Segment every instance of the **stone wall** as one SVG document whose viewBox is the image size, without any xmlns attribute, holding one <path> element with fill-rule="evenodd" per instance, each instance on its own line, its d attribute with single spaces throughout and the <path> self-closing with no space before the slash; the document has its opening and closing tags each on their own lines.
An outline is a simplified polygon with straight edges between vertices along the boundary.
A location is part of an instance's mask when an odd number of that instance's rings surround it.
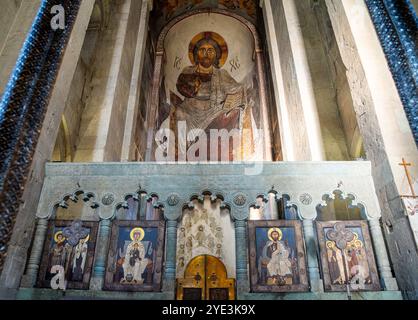
<svg viewBox="0 0 418 320">
<path fill-rule="evenodd" d="M 1 97 L 8 82 L 15 65 L 21 49 L 38 11 L 41 0 L 25 0 L 22 2 L 18 0 L 16 1 L 7 1 L 8 4 L 2 3 L 0 27 L 0 95 Z M 18 5 L 19 1 L 21 3 L 20 8 Z"/>
<path fill-rule="evenodd" d="M 405 179 L 405 173 L 399 164 L 404 156 L 414 163 L 418 163 L 418 154 L 406 116 L 382 49 L 364 3 L 359 4 L 356 0 L 328 0 L 319 2 L 325 6 L 329 14 L 341 57 L 346 69 L 346 74 L 360 131 L 364 141 L 364 145 L 368 160 L 372 162 L 373 177 L 382 213 L 382 217 L 385 234 L 396 278 L 406 297 L 417 299 L 418 285 L 418 259 L 414 237 L 405 211 L 400 196 L 409 192 L 404 183 Z M 417 166 L 411 168 L 412 176 L 417 176 Z"/>
<path fill-rule="evenodd" d="M 21 4 L 22 0 L 11 0 L 7 1 L 3 1 L 2 5 L 2 9 L 0 13 L 0 52 L 1 52 L 4 44 L 8 36 L 10 30 L 13 24 L 18 11 Z"/>
<path fill-rule="evenodd" d="M 321 5 L 314 6 L 311 13 L 317 19 L 320 34 L 319 43 L 321 43 L 326 53 L 326 57 L 325 62 L 329 71 L 329 75 L 333 88 L 333 100 L 337 107 L 337 111 L 340 115 L 340 120 L 342 124 L 343 133 L 345 137 L 348 159 L 353 159 L 360 158 L 361 154 L 362 140 L 359 129 L 349 86 L 346 75 L 346 67 L 342 61 L 332 27 L 331 22 L 322 2 Z"/>
<path fill-rule="evenodd" d="M 101 223 L 113 217 L 128 195 L 136 194 L 139 183 L 143 193 L 158 195 L 159 203 L 164 209 L 164 217 L 167 221 L 167 232 L 165 250 L 165 276 L 162 284 L 168 284 L 171 278 L 166 277 L 171 263 L 174 275 L 177 261 L 181 272 L 183 267 L 176 258 L 176 243 L 181 244 L 190 233 L 181 230 L 183 225 L 187 229 L 186 216 L 193 211 L 193 220 L 198 219 L 190 224 L 193 234 L 199 225 L 210 228 L 210 218 L 213 213 L 221 218 L 214 223 L 224 233 L 222 248 L 227 256 L 221 254 L 229 273 L 233 277 L 235 265 L 239 298 L 298 299 L 302 297 L 309 299 L 346 299 L 340 295 L 332 293 L 319 294 L 324 291 L 311 285 L 311 293 L 299 294 L 248 294 L 249 290 L 246 286 L 240 287 L 247 278 L 247 257 L 246 224 L 251 208 L 260 194 L 266 194 L 273 184 L 279 194 L 287 195 L 290 202 L 298 208 L 299 218 L 312 223 L 316 216 L 316 207 L 329 195 L 334 191 L 342 194 L 363 206 L 365 215 L 372 227 L 380 214 L 376 195 L 369 190 L 374 190 L 370 162 L 282 162 L 280 163 L 265 163 L 259 175 L 246 175 L 247 170 L 253 165 L 249 163 L 231 164 L 180 164 L 128 163 L 54 164 L 46 164 L 46 177 L 36 216 L 44 222 L 55 217 L 57 207 L 65 198 L 71 206 L 70 196 L 88 189 L 95 204 L 94 217 L 100 216 Z M 384 274 L 384 266 L 388 264 L 381 229 L 371 228 L 378 270 L 383 283 L 393 278 Z M 55 297 L 59 298 L 60 294 L 51 290 L 29 289 L 20 289 L 17 297 L 25 299 L 33 299 Z M 85 297 L 97 298 L 105 296 L 116 298 L 124 294 L 116 292 L 107 294 L 101 291 L 101 285 L 89 291 L 69 292 L 69 295 L 80 298 Z M 33 243 L 31 258 L 31 267 L 24 277 L 35 279 L 37 274 L 33 272 L 33 265 L 39 264 L 33 253 L 42 251 L 43 236 L 38 233 Z M 394 288 L 385 288 L 386 292 L 378 295 L 383 298 L 400 299 L 400 293 Z M 308 256 L 308 266 L 317 259 L 317 247 L 312 248 L 306 239 L 307 250 L 313 249 L 312 257 Z M 106 251 L 97 250 L 95 261 L 105 261 Z M 124 296 L 130 299 L 138 299 L 150 297 L 149 293 Z M 192 254 L 208 253 L 201 247 L 192 245 Z M 361 299 L 372 299 L 377 297 L 375 293 L 363 292 Z M 319 270 L 313 271 L 309 268 L 311 284 L 314 279 L 313 274 L 319 279 Z M 174 294 L 174 288 L 163 285 L 163 292 Z M 112 200 L 110 204 L 105 201 L 105 195 L 111 195 Z M 308 236 L 308 228 L 304 224 L 304 237 Z M 240 234 L 239 224 L 244 230 L 244 234 Z M 178 223 L 182 214 L 184 224 Z M 197 214 L 192 208 L 197 210 L 206 209 Z M 34 286 L 25 284 L 25 288 Z M 82 219 L 90 220 L 90 216 Z M 235 223 L 231 225 L 231 217 Z M 177 227 L 179 231 L 176 241 Z M 179 251 L 177 257 L 183 254 Z"/>
<path fill-rule="evenodd" d="M 286 85 L 285 86 L 285 98 L 287 103 L 289 116 L 289 121 L 291 125 L 291 132 L 293 140 L 293 144 L 295 160 L 307 160 L 311 158 L 311 155 L 309 149 L 307 133 L 303 112 L 301 98 L 299 93 L 295 67 L 290 42 L 283 6 L 280 4 L 272 6 L 274 23 L 277 34 L 277 40 L 279 45 L 279 49 L 281 53 L 280 60 L 282 70 Z"/>
<path fill-rule="evenodd" d="M 144 161 L 145 157 L 146 143 L 146 119 L 148 107 L 150 103 L 150 95 L 152 83 L 154 61 L 155 59 L 154 57 L 155 53 L 153 49 L 155 46 L 149 33 L 149 37 L 148 35 L 144 55 L 144 60 L 143 65 L 142 80 L 140 84 L 139 102 L 138 107 L 136 126 L 135 131 L 134 150 L 132 157 L 128 160 L 140 161 Z"/>
<path fill-rule="evenodd" d="M 106 160 L 120 161 L 120 156 L 124 130 L 125 117 L 131 79 L 136 35 L 138 29 L 140 1 L 116 1 L 114 5 L 108 27 L 99 38 L 93 62 L 92 79 L 90 83 L 91 94 L 87 99 L 80 126 L 79 141 L 75 155 L 74 162 L 88 162 L 93 161 L 98 162 Z"/>
<path fill-rule="evenodd" d="M 300 18 L 302 31 L 304 36 L 309 65 L 311 70 L 314 90 L 316 99 L 325 151 L 327 160 L 351 160 L 346 141 L 351 141 L 352 133 L 344 130 L 343 124 L 346 117 L 339 106 L 341 106 L 341 95 L 344 91 L 340 91 L 341 85 L 337 81 L 332 69 L 330 69 L 329 61 L 334 58 L 323 38 L 319 30 L 320 26 L 315 18 L 314 11 L 311 1 L 296 1 Z"/>
</svg>

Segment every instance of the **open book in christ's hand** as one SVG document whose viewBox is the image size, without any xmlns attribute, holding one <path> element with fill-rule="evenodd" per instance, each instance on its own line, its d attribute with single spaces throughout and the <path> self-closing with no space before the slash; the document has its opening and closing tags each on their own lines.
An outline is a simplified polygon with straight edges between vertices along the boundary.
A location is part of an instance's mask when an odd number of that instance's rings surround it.
<svg viewBox="0 0 418 320">
<path fill-rule="evenodd" d="M 244 94 L 243 90 L 242 90 L 232 94 L 227 94 L 224 104 L 224 105 L 223 109 L 227 112 L 234 110 L 234 109 L 244 107 L 245 104 L 244 99 Z"/>
</svg>

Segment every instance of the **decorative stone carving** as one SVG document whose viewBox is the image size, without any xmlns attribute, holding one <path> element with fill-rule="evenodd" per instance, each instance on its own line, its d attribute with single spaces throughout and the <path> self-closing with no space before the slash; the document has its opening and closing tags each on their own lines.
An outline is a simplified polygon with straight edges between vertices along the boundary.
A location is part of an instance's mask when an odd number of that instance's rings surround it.
<svg viewBox="0 0 418 320">
<path fill-rule="evenodd" d="M 169 206 L 174 206 L 178 205 L 179 201 L 180 201 L 180 197 L 176 194 L 172 193 L 174 194 L 170 194 L 167 199 L 167 202 Z"/>
<path fill-rule="evenodd" d="M 313 199 L 312 200 L 312 196 L 308 193 L 305 193 L 301 195 L 299 199 L 301 203 L 305 205 L 309 205 L 311 204 Z"/>
<path fill-rule="evenodd" d="M 112 204 L 113 203 L 115 199 L 113 194 L 109 193 L 105 194 L 102 198 L 102 203 L 107 206 Z"/>
<path fill-rule="evenodd" d="M 234 204 L 240 207 L 244 206 L 247 200 L 244 194 L 237 194 L 234 198 L 233 203 L 234 201 Z"/>
<path fill-rule="evenodd" d="M 178 241 L 177 245 L 176 260 L 177 266 L 176 271 L 178 277 L 183 277 L 185 269 L 190 261 L 196 256 L 208 254 L 217 257 L 225 263 L 232 273 L 233 257 L 234 247 L 230 241 L 232 236 L 231 231 L 231 225 L 225 224 L 225 220 L 230 221 L 230 219 L 223 219 L 220 212 L 222 203 L 218 198 L 218 204 L 214 206 L 209 195 L 206 195 L 202 204 L 197 198 L 190 203 L 194 203 L 194 207 L 186 209 L 177 231 L 177 237 Z"/>
</svg>

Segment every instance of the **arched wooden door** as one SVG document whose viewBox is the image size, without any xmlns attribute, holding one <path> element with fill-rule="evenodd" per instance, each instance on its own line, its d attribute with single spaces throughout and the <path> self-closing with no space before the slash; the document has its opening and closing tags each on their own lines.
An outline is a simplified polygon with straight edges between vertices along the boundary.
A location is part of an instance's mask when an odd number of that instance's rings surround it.
<svg viewBox="0 0 418 320">
<path fill-rule="evenodd" d="M 190 261 L 185 271 L 184 278 L 180 279 L 177 279 L 177 300 L 235 300 L 235 279 L 228 279 L 225 265 L 218 258 L 208 255 L 202 255 L 194 258 Z"/>
</svg>

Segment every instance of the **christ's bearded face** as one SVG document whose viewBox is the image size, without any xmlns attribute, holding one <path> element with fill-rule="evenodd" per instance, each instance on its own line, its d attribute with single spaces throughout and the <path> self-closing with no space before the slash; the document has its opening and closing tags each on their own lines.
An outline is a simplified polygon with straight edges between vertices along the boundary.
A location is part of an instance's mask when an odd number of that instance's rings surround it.
<svg viewBox="0 0 418 320">
<path fill-rule="evenodd" d="M 208 43 L 203 43 L 199 48 L 197 52 L 197 60 L 198 64 L 205 68 L 209 68 L 214 65 L 217 55 L 216 50 L 213 45 L 212 45 Z"/>
<path fill-rule="evenodd" d="M 279 233 L 275 231 L 271 233 L 271 236 L 274 242 L 277 242 L 279 239 Z"/>
</svg>

